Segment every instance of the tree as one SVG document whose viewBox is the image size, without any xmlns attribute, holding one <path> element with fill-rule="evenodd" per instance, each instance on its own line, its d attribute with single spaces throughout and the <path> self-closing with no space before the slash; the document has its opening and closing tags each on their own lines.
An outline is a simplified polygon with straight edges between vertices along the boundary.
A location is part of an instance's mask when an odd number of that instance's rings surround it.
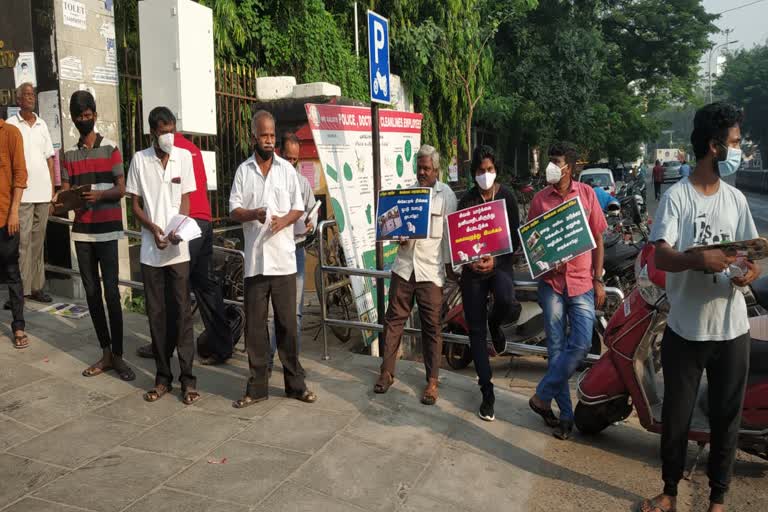
<svg viewBox="0 0 768 512">
<path fill-rule="evenodd" d="M 749 50 L 740 50 L 729 58 L 721 75 L 718 79 L 715 90 L 717 94 L 745 109 L 745 120 L 742 128 L 744 135 L 760 146 L 764 159 L 768 154 L 768 45 L 754 47 Z"/>
</svg>

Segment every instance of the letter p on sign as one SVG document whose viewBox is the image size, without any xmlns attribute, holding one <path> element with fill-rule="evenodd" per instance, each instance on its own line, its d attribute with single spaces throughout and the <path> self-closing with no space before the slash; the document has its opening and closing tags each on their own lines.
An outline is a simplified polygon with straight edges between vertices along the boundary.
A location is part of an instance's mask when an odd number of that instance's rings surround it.
<svg viewBox="0 0 768 512">
<path fill-rule="evenodd" d="M 389 57 L 388 20 L 374 12 L 369 10 L 367 13 L 368 17 L 368 37 L 369 59 L 369 81 L 371 101 L 380 103 L 391 104 Z"/>
</svg>

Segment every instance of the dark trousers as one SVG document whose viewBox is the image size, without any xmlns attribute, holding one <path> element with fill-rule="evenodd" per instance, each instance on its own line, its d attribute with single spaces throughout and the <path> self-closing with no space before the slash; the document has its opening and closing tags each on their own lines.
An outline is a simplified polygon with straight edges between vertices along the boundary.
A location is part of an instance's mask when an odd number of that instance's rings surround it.
<svg viewBox="0 0 768 512">
<path fill-rule="evenodd" d="M 180 369 L 179 381 L 183 390 L 196 387 L 196 379 L 192 373 L 192 369 L 195 349 L 193 337 L 189 285 L 189 262 L 161 267 L 154 267 L 142 264 L 146 307 L 156 364 L 156 384 L 171 385 L 173 378 L 171 367 L 171 360 L 174 349 L 177 351 Z"/>
<path fill-rule="evenodd" d="M 460 282 L 465 319 L 469 327 L 470 346 L 479 384 L 484 397 L 488 397 L 493 394 L 492 373 L 490 365 L 487 344 L 487 324 L 494 328 L 510 321 L 516 321 L 520 314 L 521 307 L 515 296 L 513 273 L 497 268 L 491 276 L 484 276 L 468 271 L 463 272 Z M 487 309 L 489 292 L 494 294 L 494 305 L 489 319 Z"/>
<path fill-rule="evenodd" d="M 667 327 L 662 343 L 662 360 L 664 380 L 664 398 L 662 416 L 661 454 L 663 466 L 662 477 L 665 484 L 664 493 L 671 496 L 677 496 L 677 485 L 683 475 L 688 444 L 688 434 L 702 374 L 706 369 L 708 382 L 709 419 L 711 432 L 708 471 L 711 491 L 710 498 L 712 502 L 722 504 L 729 486 L 735 458 L 743 404 L 749 368 L 749 352 L 751 339 L 749 333 L 730 341 L 687 341 Z"/>
<path fill-rule="evenodd" d="M 18 232 L 15 236 L 9 236 L 7 225 L 0 229 L 0 278 L 8 285 L 9 297 L 13 321 L 12 319 L 11 327 L 13 332 L 25 329 L 24 310 L 24 299 L 23 286 L 19 264 L 19 244 L 20 240 Z"/>
<path fill-rule="evenodd" d="M 286 395 L 300 395 L 306 390 L 305 373 L 298 359 L 296 304 L 296 274 L 277 276 L 258 275 L 244 279 L 246 320 L 245 331 L 245 342 L 249 360 L 250 374 L 245 393 L 250 397 L 256 399 L 268 397 L 268 381 L 267 368 L 270 343 L 268 328 L 268 309 L 270 298 L 272 302 L 278 355 L 282 364 Z"/>
<path fill-rule="evenodd" d="M 389 289 L 389 301 L 384 323 L 384 345 L 382 349 L 382 360 L 381 370 L 394 375 L 396 362 L 401 341 L 404 325 L 410 314 L 415 300 L 419 307 L 422 333 L 421 342 L 427 380 L 432 378 L 437 379 L 442 355 L 441 315 L 442 301 L 442 288 L 429 281 L 423 282 L 416 282 L 413 272 L 408 281 L 393 273 Z"/>
<path fill-rule="evenodd" d="M 654 185 L 655 199 L 659 199 L 661 195 L 661 192 L 662 182 L 654 182 Z"/>
<path fill-rule="evenodd" d="M 203 236 L 189 242 L 190 260 L 190 284 L 198 305 L 201 317 L 208 335 L 207 350 L 215 359 L 226 360 L 232 356 L 233 345 L 232 334 L 226 319 L 221 284 L 212 279 L 210 274 L 213 252 L 213 230 L 211 222 L 195 219 L 201 230 Z"/>
<path fill-rule="evenodd" d="M 113 354 L 120 356 L 123 354 L 123 321 L 120 295 L 118 285 L 119 273 L 118 240 L 99 242 L 75 242 L 76 254 L 82 282 L 85 292 L 90 314 L 101 348 L 105 349 L 109 348 Z M 105 313 L 103 299 L 105 299 L 109 316 L 109 327 Z M 103 281 L 103 297 L 102 294 L 102 279 Z"/>
</svg>

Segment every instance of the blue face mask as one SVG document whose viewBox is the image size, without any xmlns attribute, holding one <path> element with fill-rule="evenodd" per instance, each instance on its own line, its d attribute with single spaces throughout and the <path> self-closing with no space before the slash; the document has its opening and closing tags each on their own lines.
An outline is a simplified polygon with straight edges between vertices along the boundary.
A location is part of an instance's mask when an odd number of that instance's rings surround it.
<svg viewBox="0 0 768 512">
<path fill-rule="evenodd" d="M 726 159 L 723 161 L 718 161 L 718 167 L 719 175 L 722 177 L 730 176 L 737 172 L 742 162 L 742 151 L 739 149 L 728 147 Z"/>
</svg>

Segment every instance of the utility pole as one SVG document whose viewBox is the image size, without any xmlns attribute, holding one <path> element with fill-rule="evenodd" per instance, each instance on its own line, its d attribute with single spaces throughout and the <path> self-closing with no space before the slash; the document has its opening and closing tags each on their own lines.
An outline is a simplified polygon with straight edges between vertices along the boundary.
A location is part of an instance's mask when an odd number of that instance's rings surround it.
<svg viewBox="0 0 768 512">
<path fill-rule="evenodd" d="M 710 50 L 708 60 L 708 79 L 709 99 L 709 103 L 712 103 L 713 99 L 713 83 L 712 64 L 712 60 L 713 52 L 716 56 L 721 49 L 725 47 L 739 42 L 737 39 L 733 41 L 728 41 L 722 44 L 714 46 Z M 728 36 L 733 30 L 729 29 L 725 31 Z"/>
</svg>

